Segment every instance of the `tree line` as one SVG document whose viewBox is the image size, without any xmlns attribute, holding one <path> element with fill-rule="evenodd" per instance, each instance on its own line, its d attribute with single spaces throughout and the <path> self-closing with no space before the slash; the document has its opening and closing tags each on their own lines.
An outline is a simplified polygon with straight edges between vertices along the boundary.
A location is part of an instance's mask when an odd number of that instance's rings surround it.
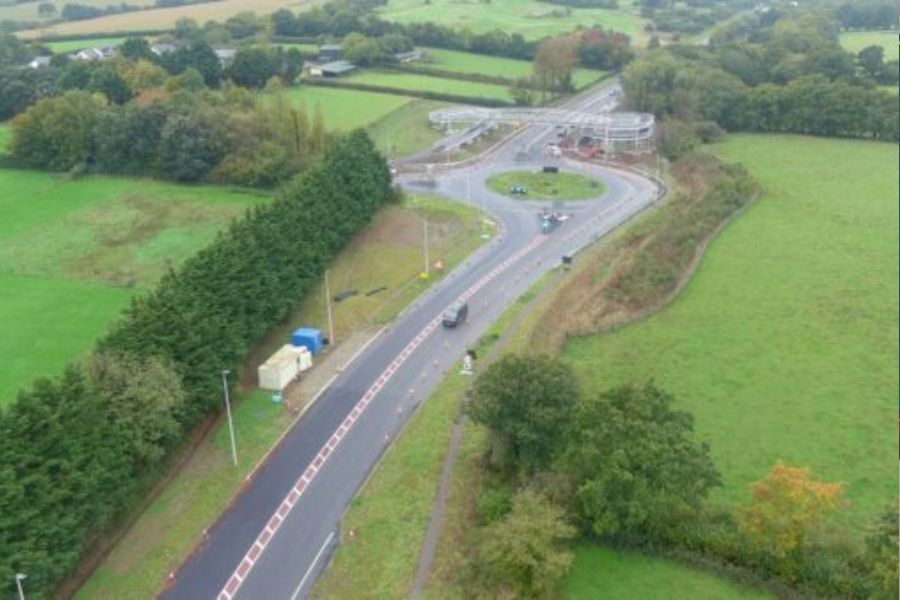
<svg viewBox="0 0 900 600">
<path fill-rule="evenodd" d="M 897 141 L 900 137 L 896 98 L 885 92 L 874 88 L 873 84 L 888 81 L 886 73 L 893 72 L 892 81 L 896 84 L 897 62 L 884 63 L 880 54 L 873 60 L 868 51 L 856 56 L 843 50 L 838 43 L 836 23 L 824 14 L 810 11 L 795 11 L 780 15 L 771 23 L 757 23 L 745 40 L 717 44 L 711 47 L 673 46 L 652 52 L 629 65 L 623 75 L 623 84 L 630 103 L 637 109 L 654 113 L 663 119 L 672 118 L 691 121 L 711 121 L 728 130 L 799 133 L 824 136 L 867 137 Z"/>
<path fill-rule="evenodd" d="M 273 187 L 308 167 L 323 153 L 328 143 L 321 111 L 317 109 L 312 120 L 304 108 L 291 106 L 278 89 L 270 88 L 268 94 L 257 96 L 233 87 L 220 98 L 208 92 L 180 90 L 170 95 L 122 105 L 107 102 L 101 95 L 81 90 L 69 91 L 58 97 L 44 99 L 12 120 L 12 159 L 22 165 L 56 171 L 150 176 L 182 182 L 205 181 L 259 187 Z M 200 76 L 194 73 L 194 85 L 200 85 Z M 185 81 L 192 77 L 189 73 L 180 78 Z"/>
<path fill-rule="evenodd" d="M 61 376 L 39 380 L 0 413 L 0 594 L 15 595 L 14 573 L 28 573 L 29 597 L 50 597 L 56 585 L 72 572 L 95 538 L 112 527 L 160 477 L 168 459 L 200 421 L 221 410 L 221 369 L 236 370 L 252 346 L 296 308 L 304 295 L 319 279 L 327 263 L 393 194 L 388 167 L 365 133 L 359 129 L 334 144 L 323 160 L 282 188 L 270 204 L 253 208 L 218 237 L 216 241 L 163 278 L 152 292 L 136 298 L 87 360 L 71 364 Z"/>
<path fill-rule="evenodd" d="M 731 512 L 708 504 L 708 494 L 722 482 L 706 444 L 695 440 L 691 414 L 675 409 L 676 398 L 653 384 L 618 386 L 593 395 L 583 394 L 572 371 L 558 360 L 544 356 L 508 355 L 488 367 L 476 380 L 465 412 L 488 430 L 485 476 L 481 477 L 475 505 L 476 526 L 466 534 L 465 564 L 459 577 L 469 597 L 553 598 L 573 559 L 569 542 L 576 538 L 623 547 L 665 553 L 706 566 L 717 565 L 724 573 L 740 568 L 760 581 L 774 580 L 815 597 L 890 598 L 897 592 L 897 510 L 887 510 L 874 521 L 864 549 L 826 542 L 827 517 L 843 506 L 843 486 L 815 480 L 807 469 L 776 462 L 770 471 L 752 486 L 750 498 Z"/>
<path fill-rule="evenodd" d="M 204 41 L 185 42 L 171 51 L 160 54 L 154 53 L 145 38 L 129 37 L 119 47 L 115 56 L 101 61 L 77 60 L 65 55 L 52 55 L 48 65 L 33 69 L 23 66 L 36 55 L 30 48 L 10 34 L 0 37 L 0 121 L 11 118 L 42 98 L 56 96 L 72 90 L 83 90 L 102 94 L 112 103 L 123 104 L 136 97 L 149 95 L 152 90 L 168 93 L 183 88 L 194 90 L 204 87 L 217 88 L 224 82 L 231 82 L 246 88 L 264 88 L 272 78 L 279 78 L 284 85 L 292 85 L 303 69 L 303 57 L 296 48 L 289 48 L 247 45 L 237 49 L 232 60 L 224 65 L 212 47 Z"/>
<path fill-rule="evenodd" d="M 475 33 L 467 29 L 456 29 L 431 22 L 421 22 L 402 24 L 383 20 L 371 11 L 375 4 L 353 0 L 330 1 L 324 5 L 298 14 L 282 8 L 271 15 L 272 32 L 278 36 L 310 38 L 320 36 L 342 38 L 353 33 L 372 38 L 382 38 L 391 34 L 409 39 L 414 44 L 526 60 L 533 59 L 542 41 L 528 41 L 519 33 L 510 33 L 497 29 L 482 33 Z M 571 34 L 575 38 L 583 37 L 585 46 L 581 61 L 584 67 L 612 70 L 619 68 L 632 57 L 628 36 L 620 33 L 606 32 L 598 25 L 582 27 Z M 598 31 L 603 34 L 601 40 Z"/>
</svg>

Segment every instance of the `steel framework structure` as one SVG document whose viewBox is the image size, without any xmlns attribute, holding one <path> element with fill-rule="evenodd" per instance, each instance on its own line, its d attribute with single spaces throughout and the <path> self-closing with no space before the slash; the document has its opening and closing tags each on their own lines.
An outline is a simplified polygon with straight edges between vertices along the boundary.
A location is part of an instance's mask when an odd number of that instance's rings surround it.
<svg viewBox="0 0 900 600">
<path fill-rule="evenodd" d="M 429 120 L 434 125 L 449 128 L 456 124 L 476 125 L 484 123 L 495 124 L 529 125 L 534 124 L 562 127 L 577 131 L 580 137 L 588 137 L 595 144 L 609 151 L 617 149 L 631 149 L 640 151 L 652 148 L 655 131 L 655 119 L 652 114 L 627 112 L 593 113 L 578 111 L 544 108 L 503 108 L 454 107 L 429 112 Z"/>
</svg>

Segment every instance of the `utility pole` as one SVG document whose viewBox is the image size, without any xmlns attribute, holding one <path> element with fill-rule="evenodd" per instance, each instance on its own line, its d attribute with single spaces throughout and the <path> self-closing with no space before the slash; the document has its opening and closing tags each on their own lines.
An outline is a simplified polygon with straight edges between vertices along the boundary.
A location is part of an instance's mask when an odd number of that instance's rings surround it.
<svg viewBox="0 0 900 600">
<path fill-rule="evenodd" d="M 227 380 L 228 370 L 222 370 L 222 376 L 224 395 L 231 445 L 233 462 L 236 467 L 238 463 L 236 448 L 235 436 L 231 411 L 230 406 L 230 401 Z"/>
<path fill-rule="evenodd" d="M 325 272 L 325 285 L 326 303 L 329 326 L 329 341 L 331 344 L 335 344 L 334 326 L 333 311 L 331 301 L 329 282 L 329 274 L 327 269 Z"/>
<path fill-rule="evenodd" d="M 27 576 L 21 573 L 16 573 L 15 577 L 19 598 L 19 600 L 25 600 L 25 598 L 22 583 L 21 583 Z"/>
<path fill-rule="evenodd" d="M 427 217 L 423 217 L 423 240 L 424 268 L 425 278 L 428 278 L 430 275 L 430 267 L 429 265 L 430 261 L 429 257 L 428 238 L 428 232 Z"/>
</svg>

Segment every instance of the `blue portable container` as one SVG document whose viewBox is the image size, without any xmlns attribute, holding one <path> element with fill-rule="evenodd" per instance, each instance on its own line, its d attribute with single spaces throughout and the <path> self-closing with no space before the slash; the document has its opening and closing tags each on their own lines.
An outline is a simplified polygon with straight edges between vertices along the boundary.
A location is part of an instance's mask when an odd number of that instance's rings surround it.
<svg viewBox="0 0 900 600">
<path fill-rule="evenodd" d="M 296 347 L 304 346 L 309 350 L 312 355 L 316 355 L 322 347 L 323 343 L 323 336 L 320 330 L 312 328 L 299 328 L 292 333 L 292 345 Z"/>
</svg>

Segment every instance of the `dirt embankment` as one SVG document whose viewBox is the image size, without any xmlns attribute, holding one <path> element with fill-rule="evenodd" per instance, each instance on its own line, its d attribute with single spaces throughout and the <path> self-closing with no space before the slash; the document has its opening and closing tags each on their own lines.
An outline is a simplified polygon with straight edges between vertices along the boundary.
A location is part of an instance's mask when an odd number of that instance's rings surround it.
<svg viewBox="0 0 900 600">
<path fill-rule="evenodd" d="M 758 188 L 750 176 L 740 165 L 727 165 L 711 156 L 697 153 L 686 157 L 673 164 L 672 171 L 676 184 L 668 200 L 655 211 L 647 215 L 587 256 L 564 284 L 539 318 L 532 332 L 532 347 L 547 351 L 560 350 L 568 338 L 614 329 L 659 310 L 678 294 L 697 267 L 708 244 L 725 225 L 757 196 Z"/>
</svg>

